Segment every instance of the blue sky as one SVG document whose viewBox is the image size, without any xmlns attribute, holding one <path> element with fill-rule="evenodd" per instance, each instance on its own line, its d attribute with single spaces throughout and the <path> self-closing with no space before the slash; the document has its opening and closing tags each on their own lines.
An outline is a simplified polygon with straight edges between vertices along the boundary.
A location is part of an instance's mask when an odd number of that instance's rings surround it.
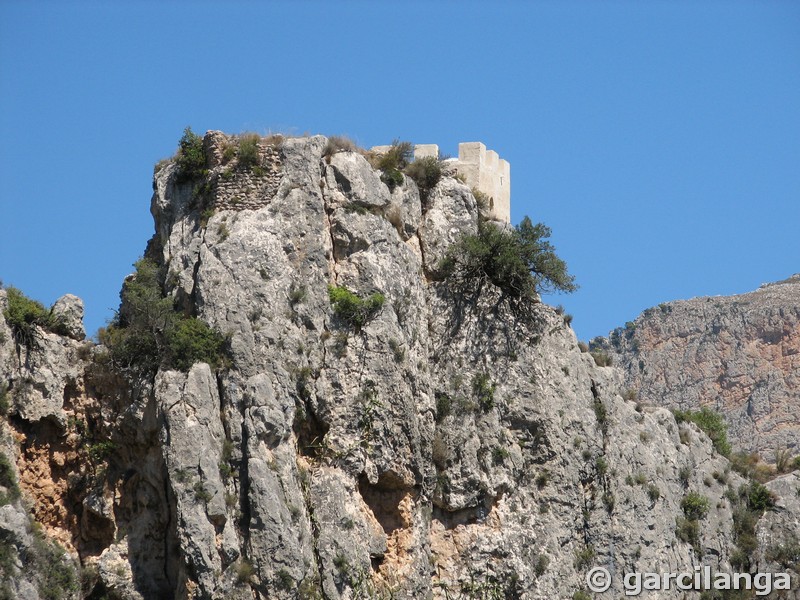
<svg viewBox="0 0 800 600">
<path fill-rule="evenodd" d="M 154 231 L 149 211 L 153 163 L 172 154 L 184 127 L 205 130 L 345 134 L 367 147 L 400 138 L 417 143 L 438 143 L 444 152 L 456 154 L 458 141 L 482 141 L 512 163 L 512 222 L 527 215 L 552 227 L 554 243 L 582 287 L 576 294 L 546 299 L 565 306 L 581 339 L 604 334 L 660 302 L 703 295 L 741 293 L 800 271 L 800 3 L 794 2 L 383 2 L 225 2 L 32 3 L 3 0 L 0 9 L 0 278 L 48 304 L 67 292 L 84 298 L 90 334 L 114 314 L 121 283 Z"/>
</svg>

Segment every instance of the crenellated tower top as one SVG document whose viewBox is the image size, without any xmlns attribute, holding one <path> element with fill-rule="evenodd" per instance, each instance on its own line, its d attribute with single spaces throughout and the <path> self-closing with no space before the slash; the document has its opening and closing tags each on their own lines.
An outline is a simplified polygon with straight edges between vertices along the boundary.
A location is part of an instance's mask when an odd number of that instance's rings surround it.
<svg viewBox="0 0 800 600">
<path fill-rule="evenodd" d="M 466 184 L 484 194 L 488 200 L 490 215 L 496 220 L 510 224 L 510 164 L 505 160 L 500 158 L 496 151 L 490 150 L 481 142 L 461 142 L 458 147 L 458 158 L 452 158 L 444 161 L 452 166 L 455 172 L 464 178 Z M 435 144 L 419 144 L 414 146 L 414 160 L 426 157 L 439 157 L 439 147 Z M 371 150 L 378 153 L 388 151 L 392 146 L 375 146 Z"/>
</svg>

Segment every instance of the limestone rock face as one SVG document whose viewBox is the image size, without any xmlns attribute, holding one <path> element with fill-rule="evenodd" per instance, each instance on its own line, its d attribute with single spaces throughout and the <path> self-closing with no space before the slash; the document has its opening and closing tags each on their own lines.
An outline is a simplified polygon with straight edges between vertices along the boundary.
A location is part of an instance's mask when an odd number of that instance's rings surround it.
<svg viewBox="0 0 800 600">
<path fill-rule="evenodd" d="M 728 297 L 711 297 L 666 303 L 646 311 L 633 322 L 611 334 L 609 344 L 625 374 L 625 385 L 638 391 L 642 401 L 672 408 L 691 409 L 707 406 L 723 412 L 729 425 L 729 434 L 736 448 L 750 452 L 758 452 L 765 460 L 773 461 L 776 452 L 787 449 L 794 455 L 800 453 L 800 297 L 800 274 L 786 280 L 763 286 L 754 292 Z"/>
<path fill-rule="evenodd" d="M 228 149 L 235 139 L 215 131 L 206 137 L 208 176 L 179 184 L 173 163 L 156 171 L 151 209 L 157 231 L 146 253 L 163 268 L 163 294 L 226 336 L 229 357 L 218 370 L 199 362 L 185 372 L 162 368 L 151 378 L 122 377 L 103 349 L 47 333 L 38 350 L 17 349 L 9 335 L 2 337 L 2 378 L 11 382 L 12 418 L 1 421 L 8 441 L 2 452 L 20 469 L 21 493 L 45 506 L 45 487 L 61 510 L 34 509 L 34 514 L 85 568 L 88 594 L 135 600 L 143 598 L 569 598 L 584 588 L 586 571 L 598 565 L 618 574 L 631 570 L 691 572 L 697 563 L 728 570 L 735 551 L 732 490 L 744 483 L 693 424 L 678 425 L 668 410 L 623 400 L 623 373 L 599 366 L 579 348 L 574 333 L 555 309 L 536 303 L 525 316 L 516 316 L 489 293 L 465 300 L 436 277 L 441 258 L 462 233 L 478 231 L 478 206 L 468 187 L 445 176 L 422 203 L 415 183 L 408 177 L 391 192 L 361 154 L 342 151 L 326 157 L 324 136 L 259 141 L 260 169 L 240 167 Z M 342 286 L 364 298 L 379 293 L 384 301 L 362 324 L 353 324 L 331 307 L 328 286 Z M 690 536 L 675 534 L 690 491 L 706 497 L 709 509 Z M 773 530 L 798 517 L 791 484 L 775 484 L 784 520 L 763 523 L 764 553 Z M 0 512 L 0 534 L 21 536 L 17 516 Z M 17 568 L 12 574 L 15 590 L 37 589 Z M 17 382 L 27 377 L 38 384 L 39 396 L 25 396 Z M 624 595 L 618 576 L 604 598 Z M 683 598 L 675 589 L 659 597 Z"/>
</svg>

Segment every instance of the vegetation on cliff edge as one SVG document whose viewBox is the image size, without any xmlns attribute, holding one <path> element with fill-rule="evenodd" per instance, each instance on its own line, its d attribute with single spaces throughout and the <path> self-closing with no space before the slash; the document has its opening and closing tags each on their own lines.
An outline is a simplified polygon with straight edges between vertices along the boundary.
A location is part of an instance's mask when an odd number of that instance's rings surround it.
<svg viewBox="0 0 800 600">
<path fill-rule="evenodd" d="M 501 228 L 491 223 L 479 222 L 477 234 L 465 234 L 449 248 L 439 267 L 444 277 L 459 291 L 477 295 L 487 286 L 494 286 L 501 291 L 501 298 L 517 302 L 536 302 L 540 293 L 575 291 L 578 287 L 563 260 L 557 256 L 555 249 L 548 239 L 551 234 L 550 228 L 541 223 L 533 224 L 529 217 L 525 217 L 519 225 L 511 229 Z"/>
<path fill-rule="evenodd" d="M 217 369 L 224 364 L 224 337 L 195 316 L 186 316 L 176 311 L 171 298 L 163 297 L 158 266 L 152 260 L 144 258 L 135 263 L 137 273 L 124 284 L 122 292 L 122 307 L 112 322 L 99 332 L 100 341 L 109 348 L 114 366 L 143 375 L 152 374 L 161 366 L 187 371 L 196 362 L 205 362 Z"/>
</svg>

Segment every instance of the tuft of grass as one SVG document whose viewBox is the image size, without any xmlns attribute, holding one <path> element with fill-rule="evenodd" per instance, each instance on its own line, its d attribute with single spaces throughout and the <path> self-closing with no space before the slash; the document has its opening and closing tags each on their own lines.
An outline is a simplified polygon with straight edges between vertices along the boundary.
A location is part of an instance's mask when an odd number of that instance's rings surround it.
<svg viewBox="0 0 800 600">
<path fill-rule="evenodd" d="M 206 503 L 212 499 L 212 495 L 205 487 L 202 481 L 197 481 L 193 486 L 193 490 L 195 498 L 198 502 L 202 502 Z"/>
<path fill-rule="evenodd" d="M 322 154 L 323 158 L 327 159 L 327 162 L 330 162 L 330 158 L 336 153 L 341 152 L 353 152 L 358 150 L 357 145 L 350 139 L 344 136 L 334 136 L 336 135 L 328 137 L 327 142 Z"/>
<path fill-rule="evenodd" d="M 290 306 L 294 307 L 296 305 L 303 302 L 307 296 L 307 289 L 304 285 L 296 286 L 292 283 L 289 290 L 288 297 Z"/>
<path fill-rule="evenodd" d="M 598 350 L 592 350 L 591 353 L 596 365 L 600 367 L 607 367 L 612 366 L 613 362 L 612 358 L 606 351 L 597 349 Z"/>
<path fill-rule="evenodd" d="M 249 561 L 242 559 L 237 564 L 235 568 L 236 579 L 239 584 L 246 585 L 250 583 L 255 573 L 255 569 Z"/>
<path fill-rule="evenodd" d="M 237 139 L 237 155 L 239 167 L 252 170 L 256 167 L 260 166 L 259 148 L 260 138 L 257 134 L 244 134 Z"/>
</svg>

